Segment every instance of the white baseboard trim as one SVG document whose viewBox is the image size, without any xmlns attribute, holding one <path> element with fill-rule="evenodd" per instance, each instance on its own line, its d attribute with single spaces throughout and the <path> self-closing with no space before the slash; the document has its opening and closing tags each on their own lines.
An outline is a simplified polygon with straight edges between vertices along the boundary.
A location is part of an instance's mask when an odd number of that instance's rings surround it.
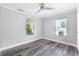
<svg viewBox="0 0 79 59">
<path fill-rule="evenodd" d="M 0 52 L 5 50 L 8 49 L 19 46 L 21 45 L 30 43 L 40 39 L 43 39 L 52 41 L 64 44 L 72 46 L 78 48 L 78 46 L 76 45 L 65 42 L 60 41 L 49 38 L 45 37 L 38 37 L 40 38 L 35 38 L 31 40 L 24 42 L 13 45 L 6 47 L 0 49 Z"/>
<path fill-rule="evenodd" d="M 26 44 L 33 42 L 42 38 L 43 37 L 38 37 L 40 38 L 34 38 L 34 39 L 23 42 L 12 45 L 11 45 L 7 47 L 0 48 L 0 52 L 1 52 L 8 49 L 16 47 L 21 45 Z"/>
<path fill-rule="evenodd" d="M 72 46 L 78 48 L 77 45 L 65 42 L 52 39 L 51 38 L 43 37 L 42 39 L 48 40 L 60 43 Z"/>
</svg>

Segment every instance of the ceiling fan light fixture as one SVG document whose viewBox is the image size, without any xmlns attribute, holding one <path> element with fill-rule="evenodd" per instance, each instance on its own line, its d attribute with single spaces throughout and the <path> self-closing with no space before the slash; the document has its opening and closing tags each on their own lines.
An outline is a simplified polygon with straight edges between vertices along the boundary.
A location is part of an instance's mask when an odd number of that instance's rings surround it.
<svg viewBox="0 0 79 59">
<path fill-rule="evenodd" d="M 54 10 L 54 8 L 50 7 L 45 7 L 45 4 L 44 3 L 40 3 L 39 7 L 40 5 L 40 9 L 37 11 L 36 12 L 36 13 L 40 12 L 44 10 Z"/>
</svg>

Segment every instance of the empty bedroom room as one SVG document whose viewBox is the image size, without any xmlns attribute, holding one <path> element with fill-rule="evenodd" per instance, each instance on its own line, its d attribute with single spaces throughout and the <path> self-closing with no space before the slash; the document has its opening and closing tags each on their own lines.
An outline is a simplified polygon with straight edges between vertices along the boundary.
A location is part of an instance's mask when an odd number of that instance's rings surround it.
<svg viewBox="0 0 79 59">
<path fill-rule="evenodd" d="M 3 56 L 79 56 L 79 47 L 78 28 L 77 24 L 78 26 L 78 16 L 77 18 L 78 14 L 78 4 L 72 3 L 0 3 L 0 55 Z"/>
</svg>

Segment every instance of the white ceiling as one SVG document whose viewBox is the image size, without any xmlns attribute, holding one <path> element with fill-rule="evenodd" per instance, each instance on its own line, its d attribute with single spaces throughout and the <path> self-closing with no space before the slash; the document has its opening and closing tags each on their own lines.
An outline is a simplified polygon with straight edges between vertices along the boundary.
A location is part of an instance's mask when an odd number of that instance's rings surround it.
<svg viewBox="0 0 79 59">
<path fill-rule="evenodd" d="M 45 6 L 55 8 L 54 10 L 45 10 L 38 13 L 35 12 L 38 10 L 39 10 L 39 4 L 37 3 L 3 3 L 1 4 L 10 8 L 16 9 L 18 11 L 17 9 L 21 9 L 25 11 L 23 13 L 31 15 L 35 17 L 40 17 L 40 18 L 44 17 L 42 18 L 52 16 L 62 13 L 66 13 L 71 11 L 75 9 L 76 9 L 76 4 L 70 3 L 64 3 L 66 4 L 62 3 L 45 3 Z"/>
</svg>

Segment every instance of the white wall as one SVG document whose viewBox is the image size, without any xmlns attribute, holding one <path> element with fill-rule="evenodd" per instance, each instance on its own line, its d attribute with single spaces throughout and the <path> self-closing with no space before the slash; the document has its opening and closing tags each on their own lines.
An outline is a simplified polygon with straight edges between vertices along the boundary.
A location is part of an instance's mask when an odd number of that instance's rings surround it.
<svg viewBox="0 0 79 59">
<path fill-rule="evenodd" d="M 79 49 L 79 6 L 78 4 L 77 13 L 77 39 L 78 51 Z"/>
<path fill-rule="evenodd" d="M 0 40 L 0 48 L 1 46 L 1 39 Z M 1 8 L 0 10 L 1 12 Z M 1 19 L 1 15 L 0 17 Z M 0 27 L 1 30 L 1 26 Z M 0 35 L 1 38 L 1 34 Z M 0 23 L 1 24 L 1 21 Z M 1 31 L 0 32 L 1 33 Z"/>
<path fill-rule="evenodd" d="M 26 15 L 24 15 L 20 13 L 10 10 L 6 8 L 0 7 L 0 48 L 6 47 L 20 43 L 27 41 L 32 40 L 35 38 L 40 37 L 41 33 L 41 20 L 37 19 L 38 18 L 33 18 L 32 16 L 32 18 L 34 21 L 34 28 L 35 34 L 30 36 L 28 35 L 26 35 L 25 27 L 26 19 L 31 17 L 29 15 L 29 17 Z"/>
<path fill-rule="evenodd" d="M 77 45 L 77 11 L 76 10 L 69 13 L 63 14 L 62 14 L 55 16 L 54 16 L 47 18 L 43 19 L 43 33 L 44 37 L 51 38 L 50 40 L 55 40 L 68 43 L 70 44 Z M 55 20 L 60 18 L 67 18 L 68 19 L 67 23 L 68 21 L 67 27 L 68 35 L 61 38 L 61 37 L 55 35 Z"/>
</svg>

